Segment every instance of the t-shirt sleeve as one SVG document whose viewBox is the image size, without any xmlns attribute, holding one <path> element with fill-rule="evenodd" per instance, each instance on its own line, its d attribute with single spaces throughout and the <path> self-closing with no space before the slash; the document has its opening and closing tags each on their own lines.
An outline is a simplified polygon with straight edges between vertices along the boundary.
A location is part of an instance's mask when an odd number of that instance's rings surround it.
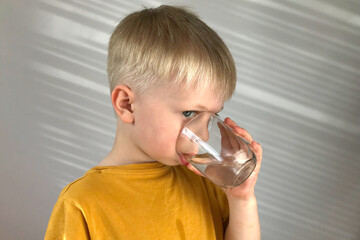
<svg viewBox="0 0 360 240">
<path fill-rule="evenodd" d="M 71 203 L 66 200 L 59 198 L 58 202 L 55 205 L 48 224 L 47 230 L 45 236 L 45 240 L 62 239 L 90 239 L 89 233 L 86 221 L 81 209 L 80 209 Z"/>
</svg>

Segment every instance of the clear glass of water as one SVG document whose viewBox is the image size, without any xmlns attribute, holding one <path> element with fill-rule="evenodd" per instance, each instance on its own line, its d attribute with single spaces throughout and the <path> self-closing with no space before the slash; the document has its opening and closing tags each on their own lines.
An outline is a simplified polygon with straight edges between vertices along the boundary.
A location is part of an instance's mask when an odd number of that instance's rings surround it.
<svg viewBox="0 0 360 240">
<path fill-rule="evenodd" d="M 180 156 L 191 164 L 205 176 L 220 187 L 227 188 L 238 186 L 248 178 L 255 168 L 257 160 L 255 155 L 249 147 L 249 143 L 242 138 L 234 134 L 233 130 L 225 124 L 223 120 L 218 116 L 207 113 L 201 113 L 189 121 L 182 130 L 178 138 L 176 148 Z"/>
</svg>

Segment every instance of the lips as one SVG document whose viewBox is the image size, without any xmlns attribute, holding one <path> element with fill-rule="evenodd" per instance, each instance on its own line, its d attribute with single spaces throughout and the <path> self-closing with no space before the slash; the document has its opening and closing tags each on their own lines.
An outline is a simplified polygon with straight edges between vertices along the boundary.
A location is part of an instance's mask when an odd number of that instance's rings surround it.
<svg viewBox="0 0 360 240">
<path fill-rule="evenodd" d="M 179 156 L 180 160 L 180 163 L 185 166 L 187 166 L 189 163 L 183 155 L 179 155 L 180 157 Z"/>
</svg>

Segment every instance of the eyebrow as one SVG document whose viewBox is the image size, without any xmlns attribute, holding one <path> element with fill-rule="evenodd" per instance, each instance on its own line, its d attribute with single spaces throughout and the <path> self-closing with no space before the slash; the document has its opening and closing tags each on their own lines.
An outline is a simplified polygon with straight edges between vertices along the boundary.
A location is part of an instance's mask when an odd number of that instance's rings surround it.
<svg viewBox="0 0 360 240">
<path fill-rule="evenodd" d="M 208 110 L 206 106 L 200 104 L 195 106 L 196 108 Z M 216 112 L 219 112 L 223 110 L 224 108 L 224 106 L 222 106 L 222 108 L 218 111 Z"/>
</svg>

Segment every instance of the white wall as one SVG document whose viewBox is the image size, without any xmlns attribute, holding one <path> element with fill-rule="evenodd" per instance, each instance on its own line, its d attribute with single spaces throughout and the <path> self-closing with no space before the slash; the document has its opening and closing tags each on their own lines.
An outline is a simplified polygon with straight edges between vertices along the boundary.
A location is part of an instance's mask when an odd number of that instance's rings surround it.
<svg viewBox="0 0 360 240">
<path fill-rule="evenodd" d="M 115 123 L 109 98 L 105 68 L 107 41 L 115 25 L 125 14 L 145 6 L 156 6 L 161 3 L 176 3 L 189 6 L 222 36 L 234 55 L 238 70 L 238 86 L 235 96 L 227 105 L 223 115 L 230 115 L 242 126 L 248 129 L 264 147 L 264 159 L 260 178 L 256 189 L 259 202 L 263 239 L 277 240 L 290 239 L 296 240 L 309 239 L 319 240 L 360 239 L 360 29 L 360 2 L 356 0 L 301 0 L 263 1 L 259 0 L 199 1 L 148 1 L 133 0 L 79 1 L 74 0 L 52 1 L 3 0 L 0 4 L 0 185 L 0 239 L 39 239 L 43 238 L 50 213 L 61 189 L 70 182 L 83 175 L 86 170 L 97 164 L 111 148 L 114 135 Z"/>
</svg>

